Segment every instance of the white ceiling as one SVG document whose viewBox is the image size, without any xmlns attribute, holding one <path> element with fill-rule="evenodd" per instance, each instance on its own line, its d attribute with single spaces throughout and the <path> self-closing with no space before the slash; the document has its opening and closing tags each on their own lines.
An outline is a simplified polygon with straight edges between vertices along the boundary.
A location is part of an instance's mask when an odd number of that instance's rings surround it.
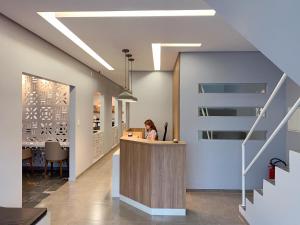
<svg viewBox="0 0 300 225">
<path fill-rule="evenodd" d="M 128 47 L 136 60 L 134 66 L 134 70 L 143 70 L 141 71 L 153 70 L 153 64 L 151 43 L 188 43 L 186 42 L 202 43 L 202 47 L 198 48 L 162 48 L 162 57 L 161 70 L 172 70 L 178 52 L 191 51 L 255 51 L 256 49 L 246 40 L 236 32 L 219 17 L 217 12 L 216 17 L 179 17 L 157 18 L 59 18 L 62 22 L 103 58 L 116 70 L 110 72 L 102 66 L 39 16 L 36 12 L 41 11 L 89 11 L 122 10 L 171 10 L 194 9 L 211 9 L 203 0 L 98 0 L 97 0 L 0 0 L 0 11 L 5 15 L 43 38 L 97 71 L 101 70 L 104 75 L 115 82 L 123 85 L 124 75 L 124 60 L 121 50 Z"/>
</svg>

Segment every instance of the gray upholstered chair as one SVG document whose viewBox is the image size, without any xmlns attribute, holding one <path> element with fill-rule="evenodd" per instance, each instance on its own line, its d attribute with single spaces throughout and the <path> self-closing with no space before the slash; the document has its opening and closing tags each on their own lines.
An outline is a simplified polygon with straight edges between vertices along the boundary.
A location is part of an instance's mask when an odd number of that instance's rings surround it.
<svg viewBox="0 0 300 225">
<path fill-rule="evenodd" d="M 51 165 L 51 175 L 53 175 L 53 163 L 55 162 L 59 162 L 60 166 L 60 176 L 62 176 L 62 167 L 63 161 L 68 160 L 68 153 L 67 151 L 62 149 L 59 143 L 60 142 L 46 142 L 45 145 L 45 175 L 47 175 L 48 164 L 50 161 Z"/>
<path fill-rule="evenodd" d="M 26 160 L 27 162 L 27 159 L 30 164 L 31 172 L 33 172 L 33 165 L 32 150 L 29 148 L 24 148 L 26 149 L 22 149 L 22 160 L 24 161 Z"/>
</svg>

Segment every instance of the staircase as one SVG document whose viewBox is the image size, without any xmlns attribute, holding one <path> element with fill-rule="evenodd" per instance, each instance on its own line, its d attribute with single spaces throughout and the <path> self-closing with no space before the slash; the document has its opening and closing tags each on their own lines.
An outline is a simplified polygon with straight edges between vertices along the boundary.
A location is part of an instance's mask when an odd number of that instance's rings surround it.
<svg viewBox="0 0 300 225">
<path fill-rule="evenodd" d="M 300 154 L 294 151 L 290 151 L 289 154 L 290 169 L 289 171 L 276 167 L 275 177 L 275 181 L 263 180 L 263 190 L 253 190 L 253 202 L 247 198 L 245 207 L 240 206 L 239 210 L 242 215 L 250 225 L 295 225 L 300 224 Z"/>
<path fill-rule="evenodd" d="M 254 123 L 245 139 L 242 143 L 242 203 L 238 210 L 250 225 L 300 225 L 300 157 L 300 153 L 292 151 L 289 152 L 290 164 L 290 173 L 286 170 L 276 167 L 275 172 L 275 181 L 265 180 L 263 182 L 263 190 L 254 190 L 252 201 L 246 198 L 246 176 L 249 171 L 254 166 L 256 162 L 281 129 L 284 128 L 289 119 L 300 105 L 300 96 L 284 117 L 278 124 L 274 131 L 269 136 L 266 141 L 252 160 L 247 166 L 246 163 L 245 153 L 246 149 L 246 145 L 257 125 L 268 108 L 274 98 L 286 80 L 287 75 L 284 73 L 276 86 L 262 110 L 260 114 Z"/>
</svg>

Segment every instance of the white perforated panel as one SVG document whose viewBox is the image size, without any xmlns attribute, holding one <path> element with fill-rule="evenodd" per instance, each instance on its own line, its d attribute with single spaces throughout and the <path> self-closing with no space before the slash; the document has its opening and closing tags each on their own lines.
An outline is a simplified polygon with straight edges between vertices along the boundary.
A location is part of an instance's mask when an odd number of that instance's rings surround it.
<svg viewBox="0 0 300 225">
<path fill-rule="evenodd" d="M 69 99 L 69 86 L 54 82 L 41 79 L 36 77 L 22 74 L 22 97 L 23 113 L 22 117 L 23 123 L 23 141 L 28 142 L 35 141 L 42 142 L 50 140 L 55 140 L 61 142 L 68 142 L 68 121 Z"/>
</svg>

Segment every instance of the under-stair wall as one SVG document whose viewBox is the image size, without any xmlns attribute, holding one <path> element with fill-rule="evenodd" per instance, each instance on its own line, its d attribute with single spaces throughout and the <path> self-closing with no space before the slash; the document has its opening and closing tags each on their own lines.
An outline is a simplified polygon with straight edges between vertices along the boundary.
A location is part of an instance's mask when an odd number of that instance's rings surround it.
<svg viewBox="0 0 300 225">
<path fill-rule="evenodd" d="M 225 21 L 241 34 L 276 65 L 298 84 L 300 84 L 300 69 L 299 65 L 300 47 L 299 43 L 300 37 L 300 25 L 299 27 L 300 16 L 299 12 L 300 6 L 300 0 L 294 0 L 281 1 L 277 0 L 253 0 L 249 1 L 233 0 L 219 1 L 221 0 L 205 0 L 210 6 L 216 10 L 217 14 L 223 17 Z"/>
<path fill-rule="evenodd" d="M 294 114 L 290 120 L 288 124 L 287 131 L 287 137 L 286 144 L 287 153 L 288 155 L 288 150 L 292 149 L 300 152 L 300 141 L 299 143 L 300 137 L 300 109 L 298 109 Z M 300 88 L 296 83 L 289 79 L 286 82 L 286 108 L 289 109 L 296 101 L 300 95 Z"/>
<path fill-rule="evenodd" d="M 199 107 L 262 107 L 266 102 L 282 74 L 282 72 L 264 56 L 258 52 L 209 52 L 204 53 L 182 53 L 180 57 L 180 131 L 181 139 L 187 142 L 187 186 L 188 189 L 241 189 L 241 146 L 242 140 L 232 140 L 224 138 L 216 139 L 205 139 L 201 138 L 201 133 L 206 130 L 211 131 L 246 131 L 250 129 L 256 118 L 255 116 L 211 116 L 205 117 L 199 116 L 198 111 Z M 272 157 L 278 157 L 285 160 L 285 137 L 286 131 L 282 130 L 278 135 L 276 140 L 273 141 L 248 175 L 246 185 L 247 189 L 261 187 L 263 178 L 266 178 L 268 162 Z M 197 86 L 201 83 L 207 84 L 222 83 L 263 83 L 267 84 L 267 89 L 266 94 L 255 94 L 243 93 L 238 94 L 222 93 L 208 93 L 200 94 Z M 285 89 L 283 87 L 275 98 L 267 112 L 266 117 L 264 117 L 256 130 L 267 131 L 268 137 L 286 113 L 285 104 Z M 246 147 L 247 151 L 246 155 L 247 165 L 249 163 L 265 141 L 266 140 L 250 140 Z"/>
</svg>

